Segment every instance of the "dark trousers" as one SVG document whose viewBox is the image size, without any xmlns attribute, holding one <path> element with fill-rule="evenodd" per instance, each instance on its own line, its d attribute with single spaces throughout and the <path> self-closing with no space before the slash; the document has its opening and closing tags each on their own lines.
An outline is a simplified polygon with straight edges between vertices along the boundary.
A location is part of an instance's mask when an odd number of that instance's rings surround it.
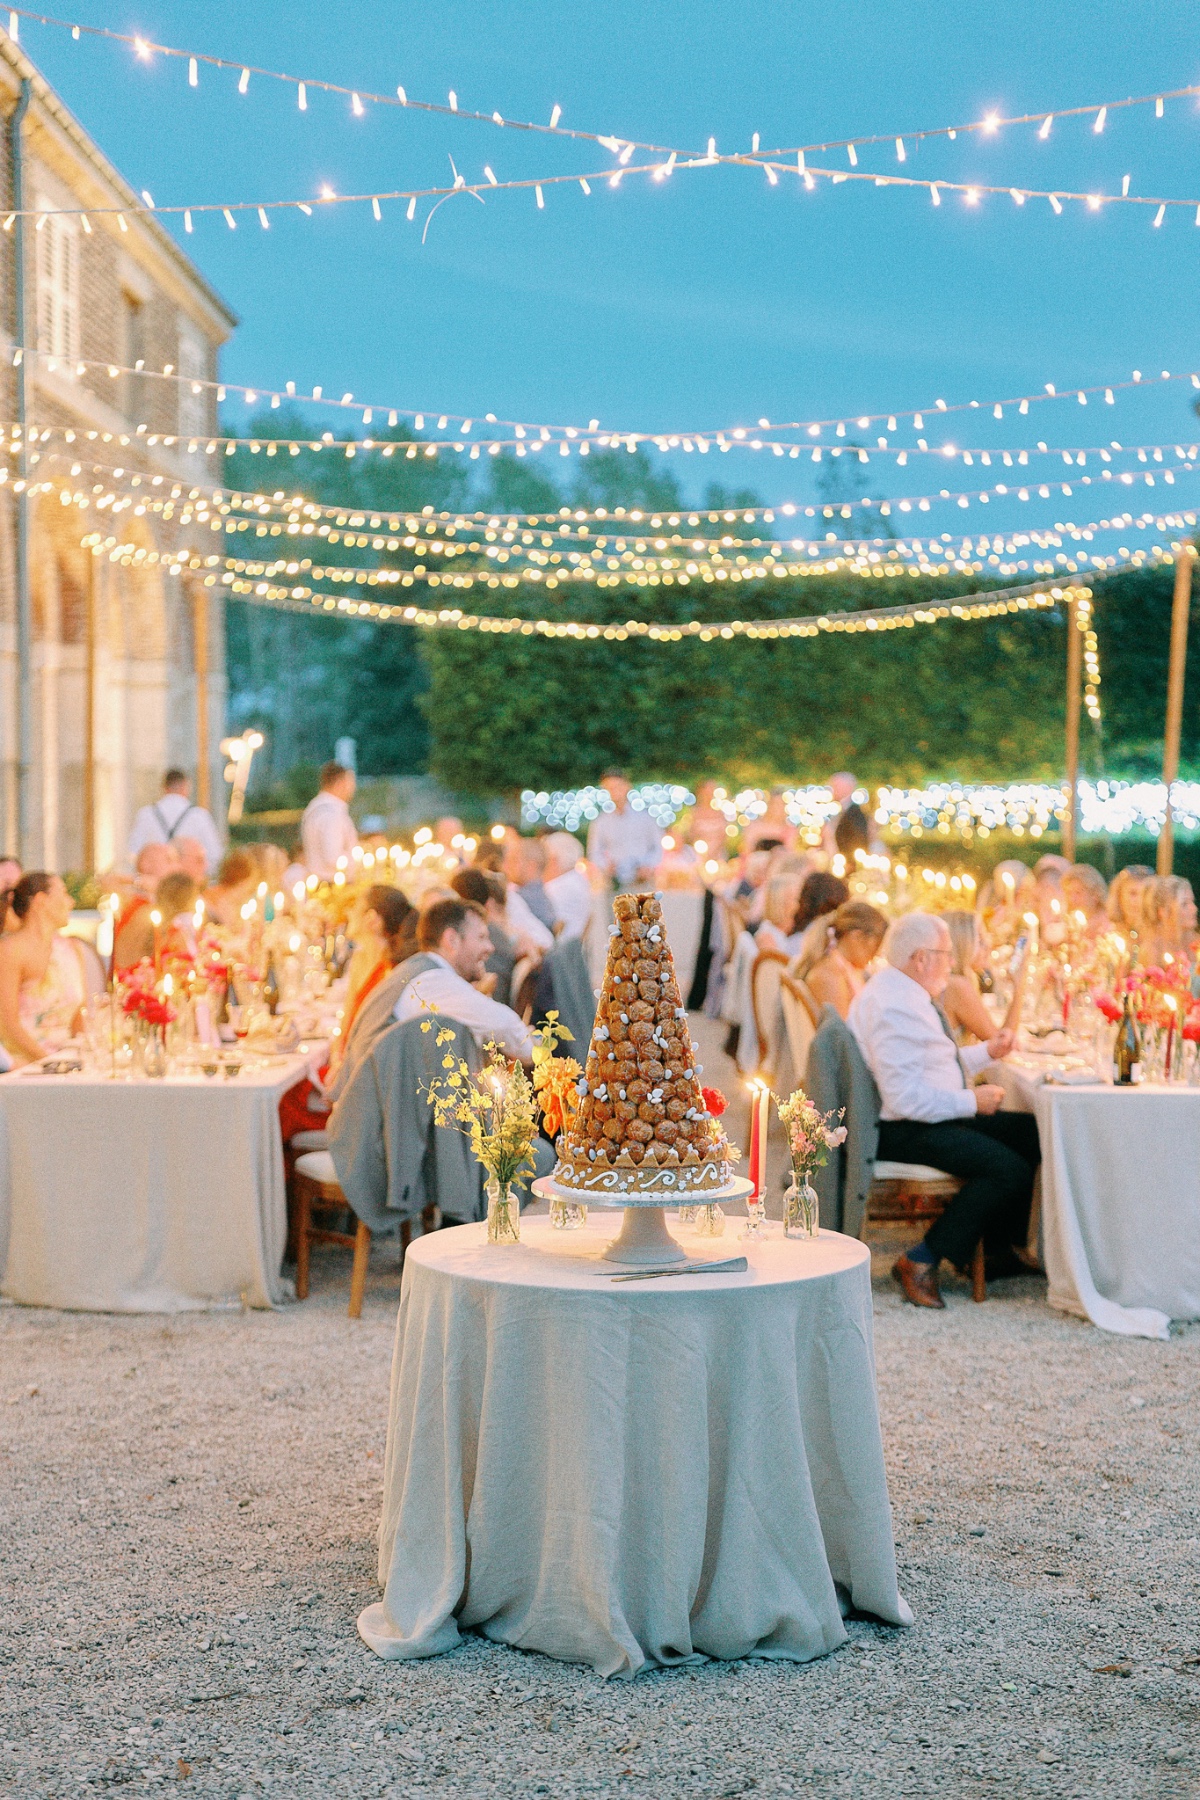
<svg viewBox="0 0 1200 1800">
<path fill-rule="evenodd" d="M 1041 1159 L 1037 1124 L 1033 1115 L 1016 1111 L 932 1124 L 910 1121 L 880 1121 L 878 1152 L 880 1159 L 925 1164 L 964 1178 L 965 1185 L 925 1236 L 925 1243 L 935 1262 L 944 1258 L 961 1270 L 966 1268 L 981 1237 L 987 1254 L 1003 1255 L 1014 1245 L 1023 1246 L 1027 1235 L 1034 1176 Z"/>
</svg>

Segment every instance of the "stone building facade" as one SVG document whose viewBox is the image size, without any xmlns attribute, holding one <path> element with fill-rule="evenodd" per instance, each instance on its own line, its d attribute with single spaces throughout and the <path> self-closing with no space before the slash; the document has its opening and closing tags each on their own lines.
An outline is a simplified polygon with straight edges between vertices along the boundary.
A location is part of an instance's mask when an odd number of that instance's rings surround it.
<svg viewBox="0 0 1200 1800">
<path fill-rule="evenodd" d="M 219 746 L 226 711 L 221 601 L 199 575 L 164 570 L 159 559 L 202 539 L 189 496 L 220 479 L 216 458 L 194 443 L 216 430 L 215 390 L 192 384 L 216 379 L 218 353 L 237 321 L 16 45 L 0 32 L 0 196 L 14 204 L 13 115 L 29 82 L 21 135 L 24 223 L 24 351 L 19 358 L 17 234 L 11 222 L 0 233 L 0 390 L 4 406 L 0 488 L 0 852 L 17 852 L 26 866 L 71 871 L 119 863 L 135 810 L 156 795 L 166 766 L 184 766 L 221 816 Z M 27 675 L 31 752 L 25 784 L 24 841 L 19 841 L 18 485 L 22 471 L 13 441 L 21 363 L 25 379 L 28 570 L 32 625 Z M 175 506 L 126 506 L 116 537 L 139 552 L 113 555 L 84 546 L 95 533 L 112 543 L 113 524 L 100 499 L 136 477 L 144 491 Z M 110 208 L 138 208 L 123 222 Z"/>
</svg>

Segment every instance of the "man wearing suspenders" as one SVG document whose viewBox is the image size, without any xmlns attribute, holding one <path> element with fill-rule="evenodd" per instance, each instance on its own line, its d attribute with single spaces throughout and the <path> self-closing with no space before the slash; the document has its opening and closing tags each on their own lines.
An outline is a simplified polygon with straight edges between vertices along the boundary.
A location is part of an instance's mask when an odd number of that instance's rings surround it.
<svg viewBox="0 0 1200 1800">
<path fill-rule="evenodd" d="M 157 801 L 139 809 L 127 845 L 127 857 L 134 864 L 139 853 L 147 844 L 156 843 L 178 846 L 180 840 L 192 839 L 202 847 L 208 872 L 212 873 L 220 863 L 223 847 L 214 820 L 206 809 L 191 803 L 189 778 L 184 771 L 174 768 L 168 770 L 164 778 L 162 795 Z"/>
</svg>

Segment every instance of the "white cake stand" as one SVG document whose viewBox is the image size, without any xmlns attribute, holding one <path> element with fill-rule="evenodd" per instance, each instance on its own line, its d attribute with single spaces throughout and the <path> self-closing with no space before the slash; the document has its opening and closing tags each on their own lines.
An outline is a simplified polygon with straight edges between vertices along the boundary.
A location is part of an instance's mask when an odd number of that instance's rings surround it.
<svg viewBox="0 0 1200 1800">
<path fill-rule="evenodd" d="M 532 1191 L 538 1198 L 559 1198 L 608 1210 L 623 1209 L 624 1217 L 620 1233 L 604 1252 L 604 1259 L 620 1264 L 659 1266 L 687 1261 L 689 1254 L 668 1232 L 665 1214 L 685 1206 L 708 1206 L 729 1199 L 743 1198 L 752 1191 L 753 1184 L 745 1178 L 734 1177 L 721 1188 L 688 1195 L 658 1197 L 609 1199 L 590 1190 L 564 1188 L 547 1176 L 533 1182 Z"/>
</svg>

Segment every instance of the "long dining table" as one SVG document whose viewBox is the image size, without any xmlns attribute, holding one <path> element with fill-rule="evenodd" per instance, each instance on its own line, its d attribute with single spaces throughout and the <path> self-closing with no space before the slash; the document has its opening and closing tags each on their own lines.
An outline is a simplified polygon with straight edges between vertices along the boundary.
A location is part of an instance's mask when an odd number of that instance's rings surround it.
<svg viewBox="0 0 1200 1800">
<path fill-rule="evenodd" d="M 98 1072 L 49 1073 L 37 1064 L 0 1079 L 0 1293 L 16 1303 L 77 1310 L 156 1314 L 230 1307 L 271 1308 L 291 1296 L 291 1285 L 281 1274 L 287 1231 L 284 1165 L 277 1109 L 281 1095 L 305 1073 L 307 1058 L 300 1054 L 248 1059 L 236 1078 L 175 1071 L 162 1079 L 114 1080 Z"/>
<path fill-rule="evenodd" d="M 1178 1082 L 1119 1087 L 1099 1081 L 1080 1057 L 1041 1055 L 1026 1050 L 990 1067 L 987 1077 L 1005 1087 L 1007 1108 L 1035 1113 L 1041 1142 L 1042 1236 L 1050 1305 L 1114 1333 L 1167 1338 L 1171 1321 L 1200 1319 L 1200 1169 L 1194 1147 L 1200 1139 L 1200 1089 Z"/>
</svg>

